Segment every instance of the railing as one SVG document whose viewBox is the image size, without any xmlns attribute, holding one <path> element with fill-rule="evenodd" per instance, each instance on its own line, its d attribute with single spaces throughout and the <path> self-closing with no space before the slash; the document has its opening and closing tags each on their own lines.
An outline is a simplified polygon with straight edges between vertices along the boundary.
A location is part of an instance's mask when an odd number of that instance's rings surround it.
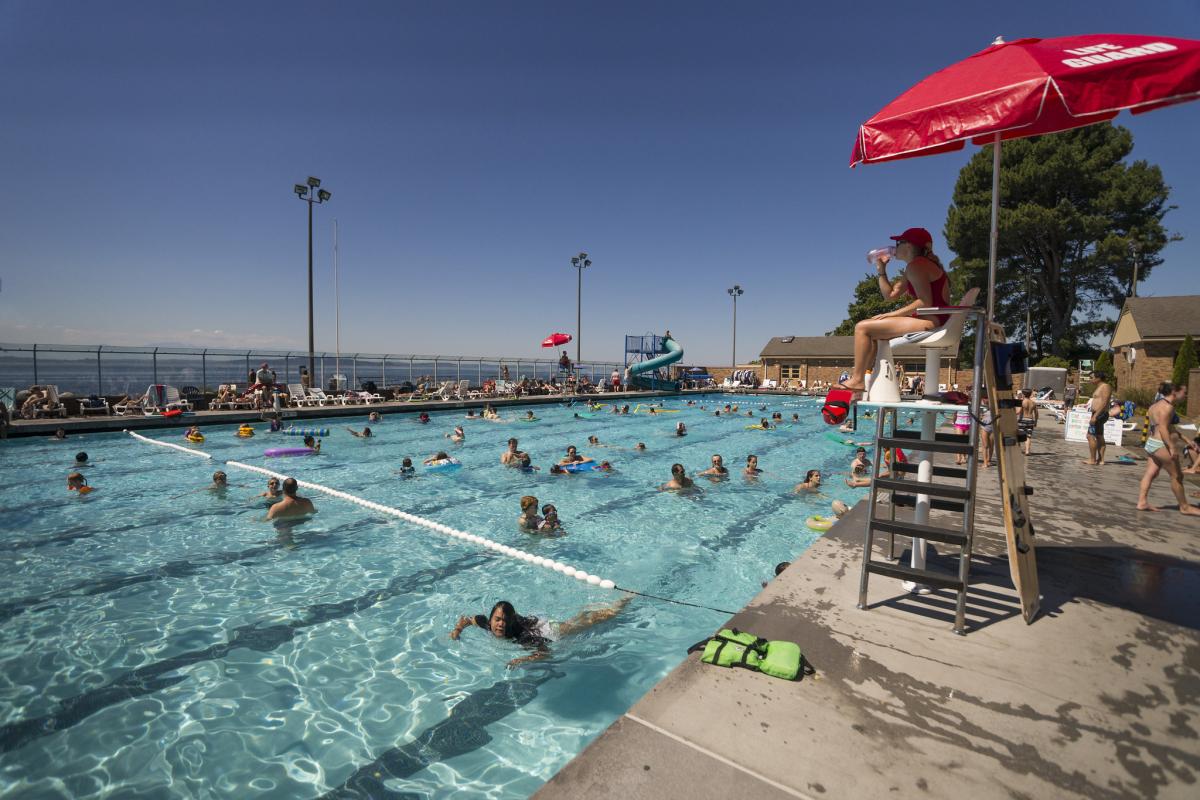
<svg viewBox="0 0 1200 800">
<path fill-rule="evenodd" d="M 54 384 L 62 392 L 107 395 L 143 393 L 147 385 L 159 383 L 211 392 L 222 384 L 234 383 L 241 387 L 254 382 L 250 374 L 265 362 L 276 372 L 277 383 L 301 383 L 300 368 L 309 365 L 307 351 L 162 347 L 119 347 L 104 345 L 0 344 L 0 386 L 24 388 L 34 384 Z M 316 352 L 313 386 L 326 387 L 339 375 L 344 386 L 354 388 L 371 381 L 380 389 L 400 384 L 465 379 L 477 387 L 487 380 L 549 379 L 560 375 L 557 359 L 401 354 Z M 587 376 L 593 383 L 608 379 L 612 371 L 622 369 L 618 362 L 590 361 L 575 365 L 576 375 Z"/>
</svg>

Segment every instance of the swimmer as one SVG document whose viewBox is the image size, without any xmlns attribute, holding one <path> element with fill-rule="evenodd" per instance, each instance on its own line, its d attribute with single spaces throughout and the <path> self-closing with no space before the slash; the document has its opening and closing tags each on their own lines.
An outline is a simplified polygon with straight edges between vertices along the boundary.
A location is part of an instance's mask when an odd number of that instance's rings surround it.
<svg viewBox="0 0 1200 800">
<path fill-rule="evenodd" d="M 540 468 L 531 464 L 531 458 L 527 453 L 521 452 L 518 456 L 515 466 L 523 472 L 529 472 L 538 471 Z"/>
<path fill-rule="evenodd" d="M 679 437 L 686 436 L 687 432 L 685 424 L 682 422 L 678 422 L 675 431 L 675 435 Z"/>
<path fill-rule="evenodd" d="M 202 434 L 197 426 L 194 425 L 189 427 L 185 433 L 185 437 L 202 437 Z"/>
<path fill-rule="evenodd" d="M 64 440 L 68 437 L 64 428 L 59 427 L 56 430 L 52 438 L 55 440 L 60 441 Z"/>
<path fill-rule="evenodd" d="M 638 442 L 635 446 L 635 451 L 646 451 L 646 445 L 642 442 Z"/>
<path fill-rule="evenodd" d="M 514 437 L 508 440 L 508 449 L 500 456 L 500 464 L 507 466 L 517 466 L 523 452 L 518 449 L 518 439 Z"/>
<path fill-rule="evenodd" d="M 469 409 L 467 412 L 466 417 L 468 419 L 476 419 L 476 416 L 473 410 Z"/>
<path fill-rule="evenodd" d="M 567 447 L 566 454 L 564 458 L 558 464 L 565 465 L 579 463 L 585 463 L 593 461 L 592 458 L 579 455 L 576 447 L 573 445 Z"/>
<path fill-rule="evenodd" d="M 600 471 L 609 472 L 613 472 L 616 470 L 610 462 L 605 460 L 600 462 L 596 468 Z"/>
<path fill-rule="evenodd" d="M 534 415 L 533 411 L 529 409 L 526 413 L 525 419 L 532 421 L 538 419 Z"/>
<path fill-rule="evenodd" d="M 676 463 L 671 466 L 671 479 L 666 483 L 659 487 L 660 491 L 674 491 L 694 489 L 695 485 L 693 480 L 687 476 L 684 468 L 682 464 Z"/>
<path fill-rule="evenodd" d="M 415 477 L 415 469 L 411 457 L 405 457 L 402 461 L 401 468 L 396 472 L 407 478 Z"/>
<path fill-rule="evenodd" d="M 765 430 L 773 428 L 771 424 L 766 418 L 760 419 L 760 427 Z"/>
<path fill-rule="evenodd" d="M 283 428 L 282 421 L 279 416 L 272 416 L 269 429 L 270 432 L 280 432 Z"/>
<path fill-rule="evenodd" d="M 774 576 L 777 577 L 790 566 L 791 562 L 785 562 L 781 562 L 774 567 Z M 765 588 L 769 585 L 767 581 L 762 582 L 762 587 Z"/>
<path fill-rule="evenodd" d="M 552 464 L 549 470 L 550 474 L 555 475 L 566 475 L 571 474 L 560 465 L 558 464 Z"/>
<path fill-rule="evenodd" d="M 720 417 L 722 411 L 718 410 L 714 412 L 714 416 L 719 417 Z"/>
<path fill-rule="evenodd" d="M 588 444 L 595 446 L 599 446 L 600 444 L 598 437 L 592 435 L 588 437 Z"/>
<path fill-rule="evenodd" d="M 804 482 L 797 484 L 794 488 L 794 493 L 809 492 L 814 492 L 820 489 L 822 479 L 820 471 L 816 469 L 807 470 Z"/>
<path fill-rule="evenodd" d="M 280 487 L 279 479 L 275 477 L 270 477 L 267 482 L 267 490 L 256 497 L 260 498 L 264 498 L 269 505 L 279 501 L 283 496 Z"/>
<path fill-rule="evenodd" d="M 622 406 L 621 413 L 626 415 L 630 413 L 630 408 L 628 404 L 626 404 Z"/>
<path fill-rule="evenodd" d="M 538 530 L 543 520 L 538 514 L 538 501 L 536 497 L 527 495 L 520 498 L 520 504 L 521 513 L 517 521 L 519 529 L 525 531 L 533 532 Z"/>
<path fill-rule="evenodd" d="M 443 451 L 438 451 L 436 454 L 422 461 L 426 465 L 431 465 L 437 462 L 448 460 L 449 458 L 448 454 Z"/>
<path fill-rule="evenodd" d="M 369 422 L 378 423 L 382 421 L 381 413 L 375 411 L 369 412 L 368 420 Z"/>
<path fill-rule="evenodd" d="M 718 454 L 714 454 L 711 459 L 711 467 L 708 469 L 699 473 L 699 475 L 718 479 L 728 477 L 728 468 L 724 467 L 722 456 Z"/>
<path fill-rule="evenodd" d="M 792 421 L 795 422 L 799 422 L 799 417 L 798 413 L 793 413 L 792 416 Z"/>
<path fill-rule="evenodd" d="M 75 491 L 82 495 L 89 493 L 95 489 L 89 486 L 85 477 L 80 472 L 72 472 L 67 477 L 67 489 L 70 491 Z"/>
<path fill-rule="evenodd" d="M 758 468 L 758 457 L 752 454 L 747 456 L 746 466 L 742 474 L 747 478 L 756 478 L 762 474 L 762 470 Z"/>
<path fill-rule="evenodd" d="M 538 532 L 563 532 L 563 527 L 558 517 L 556 506 L 552 504 L 546 504 L 541 507 L 542 517 L 542 521 L 538 528 Z"/>
<path fill-rule="evenodd" d="M 449 434 L 445 434 L 445 437 L 456 443 L 462 443 L 465 439 L 465 433 L 463 427 L 460 425 L 455 427 L 454 431 Z"/>
<path fill-rule="evenodd" d="M 297 518 L 317 513 L 312 501 L 307 498 L 298 495 L 298 482 L 293 478 L 289 477 L 284 480 L 282 486 L 283 498 L 272 505 L 266 519 L 271 520 L 283 518 Z"/>
<path fill-rule="evenodd" d="M 310 435 L 304 436 L 303 442 L 304 446 L 310 448 L 315 453 L 319 453 L 321 449 L 321 440 L 315 439 Z"/>
<path fill-rule="evenodd" d="M 372 436 L 372 432 L 369 426 L 365 426 L 362 432 L 360 432 L 348 427 L 345 429 L 357 438 L 369 438 Z"/>
<path fill-rule="evenodd" d="M 556 624 L 548 620 L 543 621 L 536 617 L 525 617 L 518 614 L 510 602 L 503 600 L 496 603 L 488 616 L 461 617 L 450 635 L 450 639 L 457 640 L 467 627 L 478 627 L 490 632 L 496 638 L 509 640 L 523 647 L 534 650 L 530 655 L 508 661 L 508 668 L 514 668 L 526 663 L 547 657 L 550 653 L 549 646 L 552 640 L 562 638 L 608 620 L 620 613 L 632 598 L 627 595 L 611 606 L 596 610 L 587 610 L 564 622 Z"/>
<path fill-rule="evenodd" d="M 849 511 L 849 506 L 844 502 L 840 500 L 833 500 L 831 503 L 831 509 L 836 517 L 840 518 Z"/>
<path fill-rule="evenodd" d="M 74 466 L 78 469 L 89 465 L 89 457 L 87 453 L 82 450 L 75 455 Z"/>
<path fill-rule="evenodd" d="M 422 411 L 419 415 L 417 421 L 421 424 L 426 424 L 430 422 L 430 418 L 427 412 Z"/>
<path fill-rule="evenodd" d="M 482 418 L 489 420 L 495 420 L 499 419 L 498 413 L 492 408 L 490 404 L 486 404 L 482 412 Z"/>
<path fill-rule="evenodd" d="M 228 488 L 227 480 L 227 476 L 224 471 L 218 470 L 213 473 L 212 480 L 212 485 L 208 487 L 208 490 L 223 496 Z"/>
</svg>

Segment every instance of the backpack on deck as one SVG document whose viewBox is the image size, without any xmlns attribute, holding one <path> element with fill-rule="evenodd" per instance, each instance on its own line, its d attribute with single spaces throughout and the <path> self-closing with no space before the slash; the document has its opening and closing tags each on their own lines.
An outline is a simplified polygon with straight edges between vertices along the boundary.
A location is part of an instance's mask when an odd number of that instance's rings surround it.
<svg viewBox="0 0 1200 800">
<path fill-rule="evenodd" d="M 786 680 L 795 680 L 804 674 L 810 674 L 814 671 L 805 663 L 799 645 L 785 641 L 770 641 L 733 628 L 721 630 L 711 638 L 698 643 L 689 648 L 688 652 L 702 651 L 701 662 L 727 667 L 743 667 Z"/>
</svg>

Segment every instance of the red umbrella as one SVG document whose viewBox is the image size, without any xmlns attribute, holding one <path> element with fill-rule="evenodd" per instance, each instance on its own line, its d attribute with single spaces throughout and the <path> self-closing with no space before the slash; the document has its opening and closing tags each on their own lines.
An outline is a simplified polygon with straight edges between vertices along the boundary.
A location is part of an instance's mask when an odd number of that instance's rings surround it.
<svg viewBox="0 0 1200 800">
<path fill-rule="evenodd" d="M 988 48 L 921 81 L 860 126 L 850 166 L 959 150 L 968 139 L 977 144 L 994 144 L 991 249 L 989 268 L 988 318 L 993 316 L 1001 140 L 1045 134 L 1107 121 L 1125 109 L 1137 113 L 1200 98 L 1200 40 L 1120 34 L 1093 34 L 1049 39 L 1026 38 L 1007 43 L 999 39 Z"/>
<path fill-rule="evenodd" d="M 541 346 L 544 348 L 551 348 L 563 345 L 572 341 L 571 335 L 563 333 L 552 333 L 543 341 Z"/>
</svg>

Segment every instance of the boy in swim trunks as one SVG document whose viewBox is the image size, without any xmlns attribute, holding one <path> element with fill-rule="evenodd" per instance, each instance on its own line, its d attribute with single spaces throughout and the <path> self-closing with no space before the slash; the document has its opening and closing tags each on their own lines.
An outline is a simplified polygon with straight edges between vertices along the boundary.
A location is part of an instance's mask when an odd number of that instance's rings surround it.
<svg viewBox="0 0 1200 800">
<path fill-rule="evenodd" d="M 1087 435 L 1089 450 L 1089 459 L 1081 463 L 1089 465 L 1104 465 L 1104 453 L 1106 444 L 1104 439 L 1103 428 L 1109 417 L 1109 407 L 1112 397 L 1112 388 L 1107 382 L 1107 375 L 1102 372 L 1094 372 L 1093 377 L 1097 384 L 1089 404 L 1091 415 Z"/>
<path fill-rule="evenodd" d="M 1181 468 L 1177 460 L 1179 450 L 1175 438 L 1174 424 L 1179 420 L 1174 408 L 1176 404 L 1182 402 L 1186 395 L 1186 386 L 1167 382 L 1158 387 L 1161 398 L 1152 405 L 1147 413 L 1150 423 L 1150 434 L 1145 447 L 1148 457 L 1146 470 L 1141 481 L 1137 506 L 1138 510 L 1156 512 L 1160 509 L 1149 504 L 1148 494 L 1153 482 L 1161 471 L 1166 471 L 1171 479 L 1171 489 L 1179 504 L 1179 509 L 1182 514 L 1200 516 L 1200 508 L 1193 505 L 1188 501 L 1184 490 Z"/>
</svg>

